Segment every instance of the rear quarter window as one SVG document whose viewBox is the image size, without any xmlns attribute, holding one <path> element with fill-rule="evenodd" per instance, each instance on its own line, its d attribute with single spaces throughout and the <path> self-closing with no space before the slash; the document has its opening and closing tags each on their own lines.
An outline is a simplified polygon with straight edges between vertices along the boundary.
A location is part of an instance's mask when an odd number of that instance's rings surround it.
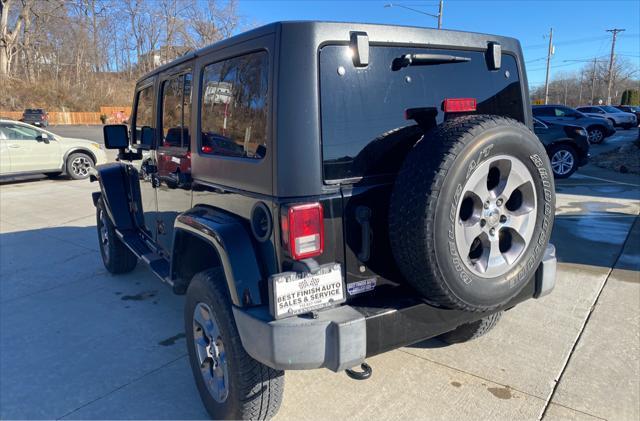
<svg viewBox="0 0 640 421">
<path fill-rule="evenodd" d="M 260 51 L 207 65 L 202 73 L 201 123 L 200 153 L 207 155 L 217 155 L 255 159 L 263 158 L 266 152 L 268 101 L 268 55 L 266 51 Z"/>
</svg>

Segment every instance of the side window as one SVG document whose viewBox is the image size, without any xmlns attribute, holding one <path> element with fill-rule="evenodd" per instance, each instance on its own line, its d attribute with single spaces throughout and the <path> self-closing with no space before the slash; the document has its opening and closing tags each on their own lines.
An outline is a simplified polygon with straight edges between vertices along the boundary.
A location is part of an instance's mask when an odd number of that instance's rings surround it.
<svg viewBox="0 0 640 421">
<path fill-rule="evenodd" d="M 190 135 L 189 130 L 191 98 L 191 83 L 192 77 L 190 73 L 185 75 L 181 75 L 163 82 L 162 89 L 162 147 L 175 147 L 188 149 L 190 144 Z"/>
<path fill-rule="evenodd" d="M 1 133 L 0 138 L 11 140 L 35 140 L 41 134 L 38 130 L 23 126 L 19 125 L 7 125 L 0 128 Z"/>
<path fill-rule="evenodd" d="M 205 66 L 202 77 L 201 140 L 200 149 L 202 153 L 209 154 L 259 159 L 265 156 L 266 150 L 267 128 L 268 56 L 266 52 L 257 52 Z"/>
<path fill-rule="evenodd" d="M 134 143 L 137 144 L 145 143 L 150 145 L 153 137 L 153 130 L 155 126 L 153 119 L 153 84 L 139 91 L 136 95 L 136 108 L 134 112 L 134 117 L 133 121 L 134 127 Z M 143 132 L 145 137 L 143 140 Z"/>
<path fill-rule="evenodd" d="M 548 107 L 535 107 L 533 110 L 533 114 L 537 116 L 553 116 L 556 114 L 554 114 L 552 109 Z"/>
<path fill-rule="evenodd" d="M 565 110 L 561 108 L 554 108 L 555 116 L 558 117 L 564 117 L 566 114 L 566 110 Z"/>
</svg>

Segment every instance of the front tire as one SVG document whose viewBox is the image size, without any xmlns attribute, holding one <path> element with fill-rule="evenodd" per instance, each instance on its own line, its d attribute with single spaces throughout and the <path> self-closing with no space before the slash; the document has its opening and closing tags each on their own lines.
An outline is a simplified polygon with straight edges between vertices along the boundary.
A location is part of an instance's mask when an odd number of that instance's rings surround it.
<svg viewBox="0 0 640 421">
<path fill-rule="evenodd" d="M 135 267 L 137 263 L 137 258 L 122 242 L 115 233 L 115 229 L 107 213 L 103 200 L 99 199 L 96 207 L 97 227 L 100 250 L 104 266 L 111 274 L 121 274 L 131 272 Z"/>
<path fill-rule="evenodd" d="M 284 371 L 275 370 L 253 359 L 244 349 L 233 316 L 225 276 L 220 268 L 214 268 L 195 274 L 187 290 L 184 318 L 189 358 L 198 391 L 204 405 L 212 419 L 268 419 L 275 415 L 280 406 L 284 389 Z"/>
<path fill-rule="evenodd" d="M 550 147 L 548 153 L 551 164 L 551 167 L 555 177 L 561 179 L 567 178 L 573 174 L 578 168 L 578 159 L 577 154 L 574 148 L 568 145 L 559 144 L 561 145 L 554 145 Z"/>
<path fill-rule="evenodd" d="M 85 179 L 89 176 L 91 168 L 95 168 L 95 163 L 93 159 L 88 155 L 84 153 L 74 153 L 69 156 L 67 160 L 66 171 L 68 176 L 72 179 L 76 180 Z"/>
<path fill-rule="evenodd" d="M 588 141 L 592 144 L 598 144 L 602 143 L 605 138 L 605 134 L 603 129 L 599 127 L 592 127 L 588 129 Z"/>
</svg>

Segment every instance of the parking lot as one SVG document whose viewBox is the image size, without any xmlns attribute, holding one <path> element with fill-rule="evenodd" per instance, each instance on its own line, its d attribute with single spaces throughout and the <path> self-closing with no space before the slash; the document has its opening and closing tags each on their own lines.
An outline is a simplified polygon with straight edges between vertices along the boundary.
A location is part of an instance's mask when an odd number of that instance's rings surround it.
<svg viewBox="0 0 640 421">
<path fill-rule="evenodd" d="M 507 312 L 497 328 L 477 341 L 449 347 L 434 339 L 369 359 L 374 374 L 368 381 L 359 381 L 325 370 L 287 372 L 284 403 L 276 419 L 498 419 L 581 419 L 636 420 L 640 418 L 640 204 L 640 177 L 587 166 L 565 181 L 557 182 L 557 214 L 552 239 L 558 250 L 559 268 L 557 285 L 552 294 L 539 300 L 530 300 Z M 0 419 L 50 418 L 79 419 L 206 419 L 189 367 L 183 332 L 183 299 L 157 280 L 141 263 L 134 272 L 119 277 L 108 274 L 100 261 L 91 193 L 99 187 L 86 181 L 50 180 L 37 177 L 0 183 Z M 636 130 L 622 131 L 591 151 L 594 155 L 637 138 Z M 99 139 L 99 127 L 62 128 L 61 135 Z"/>
</svg>

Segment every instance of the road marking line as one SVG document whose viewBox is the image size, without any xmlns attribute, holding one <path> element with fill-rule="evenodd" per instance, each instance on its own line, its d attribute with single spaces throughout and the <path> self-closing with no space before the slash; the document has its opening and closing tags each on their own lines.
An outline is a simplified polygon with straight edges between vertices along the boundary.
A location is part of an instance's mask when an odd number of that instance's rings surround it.
<svg viewBox="0 0 640 421">
<path fill-rule="evenodd" d="M 636 187 L 640 187 L 640 184 L 635 184 L 617 181 L 598 177 L 585 175 L 583 174 L 575 174 L 576 179 L 577 178 L 587 178 L 597 180 L 604 181 L 616 184 L 633 186 Z"/>
</svg>

